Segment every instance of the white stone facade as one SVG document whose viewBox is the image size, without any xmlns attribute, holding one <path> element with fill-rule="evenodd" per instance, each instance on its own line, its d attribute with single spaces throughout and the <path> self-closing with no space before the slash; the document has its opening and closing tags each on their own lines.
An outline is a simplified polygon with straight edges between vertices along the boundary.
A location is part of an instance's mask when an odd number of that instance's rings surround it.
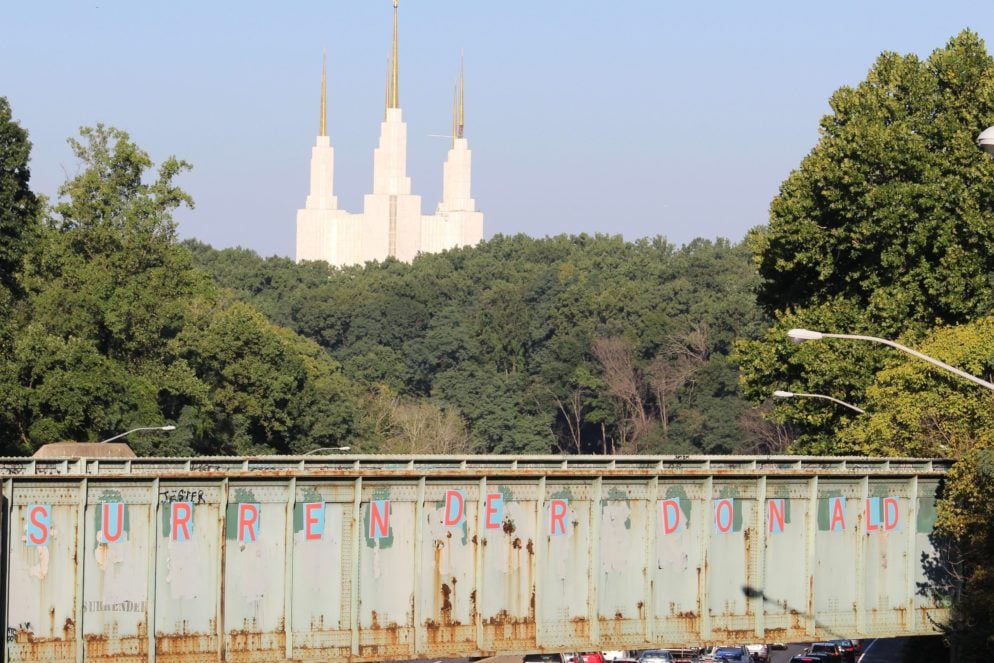
<svg viewBox="0 0 994 663">
<path fill-rule="evenodd" d="M 477 245 L 483 238 L 483 214 L 477 210 L 471 194 L 471 153 L 462 132 L 461 91 L 458 109 L 459 122 L 453 121 L 453 143 L 443 167 L 443 195 L 434 215 L 423 215 L 421 197 L 411 193 L 411 180 L 406 174 L 407 128 L 397 103 L 395 66 L 392 99 L 388 88 L 387 109 L 381 127 L 379 146 L 374 150 L 372 192 L 364 196 L 362 213 L 352 213 L 339 209 L 333 192 L 334 152 L 328 136 L 324 134 L 324 85 L 322 81 L 322 132 L 312 149 L 310 176 L 310 191 L 303 209 L 298 210 L 296 226 L 296 261 L 323 260 L 335 266 L 357 265 L 392 257 L 408 263 L 420 253 L 432 253 L 458 247 Z M 396 55 L 396 11 L 395 7 L 394 59 Z"/>
</svg>

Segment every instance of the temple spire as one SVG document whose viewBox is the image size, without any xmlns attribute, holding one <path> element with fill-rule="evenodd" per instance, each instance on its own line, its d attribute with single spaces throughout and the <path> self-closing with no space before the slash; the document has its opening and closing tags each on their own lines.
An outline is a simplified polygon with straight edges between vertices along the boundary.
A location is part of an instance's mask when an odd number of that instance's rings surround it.
<svg viewBox="0 0 994 663">
<path fill-rule="evenodd" d="M 326 52 L 323 52 L 322 65 L 321 90 L 320 111 L 319 136 L 327 136 L 327 110 L 326 87 Z"/>
<path fill-rule="evenodd" d="M 458 84 L 454 84 L 453 110 L 452 123 L 452 147 L 454 148 L 459 131 L 458 127 L 459 118 L 458 120 L 459 96 L 459 89 Z"/>
<path fill-rule="evenodd" d="M 458 118 L 457 135 L 459 139 L 464 137 L 465 120 L 464 115 L 464 55 L 461 50 L 460 61 L 459 97 L 458 104 Z"/>
<path fill-rule="evenodd" d="M 389 108 L 399 108 L 399 76 L 398 72 L 399 66 L 398 43 L 398 6 L 399 0 L 393 0 L 393 34 L 390 87 L 390 99 Z"/>
</svg>

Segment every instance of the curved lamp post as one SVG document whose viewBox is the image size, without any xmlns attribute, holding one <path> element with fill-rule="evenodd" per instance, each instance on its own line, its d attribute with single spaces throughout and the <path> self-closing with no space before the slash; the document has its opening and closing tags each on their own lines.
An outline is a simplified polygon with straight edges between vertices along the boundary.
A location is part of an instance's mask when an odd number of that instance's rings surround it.
<svg viewBox="0 0 994 663">
<path fill-rule="evenodd" d="M 994 384 L 956 368 L 939 360 L 912 349 L 908 347 L 886 339 L 871 336 L 829 333 L 797 328 L 788 330 L 787 335 L 796 341 L 817 340 L 824 338 L 835 338 L 861 340 L 879 343 L 895 348 L 939 367 L 982 386 L 994 392 Z M 992 149 L 994 149 L 994 128 L 985 131 L 984 133 L 991 132 Z"/>
<path fill-rule="evenodd" d="M 143 427 L 135 428 L 100 441 L 100 443 L 106 443 L 121 438 L 138 431 L 173 431 L 176 427 L 173 425 L 165 425 L 167 426 L 155 427 Z"/>
<path fill-rule="evenodd" d="M 313 449 L 303 454 L 304 455 L 310 455 L 318 452 L 327 451 L 348 451 L 352 448 L 349 446 L 340 446 L 338 447 L 325 447 Z"/>
<path fill-rule="evenodd" d="M 773 396 L 780 398 L 785 398 L 802 397 L 828 400 L 848 408 L 857 412 L 857 413 L 864 414 L 865 410 L 851 404 L 827 395 L 806 393 L 798 393 L 780 390 L 778 390 L 773 392 Z"/>
</svg>

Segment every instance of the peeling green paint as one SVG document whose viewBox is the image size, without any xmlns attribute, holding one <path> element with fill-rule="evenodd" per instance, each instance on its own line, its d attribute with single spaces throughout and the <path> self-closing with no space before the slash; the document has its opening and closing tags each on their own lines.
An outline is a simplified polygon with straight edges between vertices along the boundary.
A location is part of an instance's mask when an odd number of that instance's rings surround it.
<svg viewBox="0 0 994 663">
<path fill-rule="evenodd" d="M 825 490 L 818 495 L 817 502 L 817 526 L 819 531 L 829 531 L 831 515 L 829 510 L 830 508 L 830 498 L 843 496 L 842 490 Z"/>
<path fill-rule="evenodd" d="M 916 531 L 920 533 L 932 533 L 937 518 L 936 499 L 934 496 L 923 496 L 919 498 L 916 519 Z"/>
<path fill-rule="evenodd" d="M 784 519 L 785 525 L 791 523 L 791 505 L 792 501 L 789 497 L 790 491 L 788 487 L 781 485 L 774 488 L 772 496 L 773 499 L 784 499 Z M 765 519 L 767 514 L 763 513 Z M 768 506 L 764 505 L 768 510 Z"/>
<path fill-rule="evenodd" d="M 376 539 L 369 536 L 371 520 L 372 505 L 373 501 L 384 500 L 388 501 L 388 518 L 393 518 L 393 505 L 389 503 L 391 491 L 389 487 L 378 487 L 373 490 L 370 498 L 365 504 L 363 511 L 363 536 L 367 547 L 372 548 L 377 548 L 377 542 L 380 549 L 388 549 L 392 547 L 394 542 L 393 526 L 388 523 L 388 531 L 387 536 Z"/>
<path fill-rule="evenodd" d="M 123 496 L 119 490 L 113 489 L 107 489 L 102 491 L 96 501 L 95 516 L 95 532 L 102 532 L 102 509 L 101 504 L 106 503 L 124 502 Z M 130 511 L 129 506 L 126 502 L 124 505 L 123 531 L 125 535 L 130 535 Z M 94 550 L 100 545 L 95 536 L 94 538 Z"/>
<path fill-rule="evenodd" d="M 691 526 L 691 516 L 693 504 L 692 500 L 688 496 L 685 487 L 681 486 L 668 486 L 664 498 L 679 498 L 679 503 L 683 518 L 687 527 Z"/>
<path fill-rule="evenodd" d="M 743 504 L 740 495 L 741 493 L 738 487 L 733 485 L 726 485 L 719 488 L 718 499 L 733 498 L 733 514 L 732 531 L 735 532 L 741 531 L 743 527 L 743 514 L 742 510 Z"/>
<path fill-rule="evenodd" d="M 301 489 L 301 501 L 295 502 L 293 509 L 293 531 L 295 534 L 303 531 L 304 524 L 303 521 L 303 504 L 308 503 L 324 502 L 323 498 L 320 493 L 313 486 L 303 486 Z"/>
<path fill-rule="evenodd" d="M 242 503 L 257 503 L 258 501 L 253 490 L 244 488 L 235 488 L 232 498 L 227 505 L 225 523 L 225 536 L 226 540 L 237 540 L 238 513 L 238 505 Z M 261 520 L 261 508 L 260 510 L 260 522 Z"/>
</svg>

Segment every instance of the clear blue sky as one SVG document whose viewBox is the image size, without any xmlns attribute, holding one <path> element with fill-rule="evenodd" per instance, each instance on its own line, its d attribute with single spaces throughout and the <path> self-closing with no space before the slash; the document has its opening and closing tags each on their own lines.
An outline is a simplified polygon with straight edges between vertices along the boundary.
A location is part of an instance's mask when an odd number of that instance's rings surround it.
<svg viewBox="0 0 994 663">
<path fill-rule="evenodd" d="M 401 104 L 409 128 L 408 172 L 428 214 L 437 204 L 447 140 L 429 136 L 450 132 L 452 89 L 461 49 L 465 49 L 467 80 L 467 132 L 474 159 L 473 194 L 485 215 L 485 234 L 621 233 L 628 239 L 661 234 L 678 245 L 697 237 L 741 239 L 748 228 L 766 222 L 769 202 L 786 176 L 818 140 L 817 126 L 833 90 L 860 82 L 881 50 L 926 55 L 967 26 L 994 44 L 994 3 L 961 1 L 715 2 L 492 0 L 401 0 Z M 310 149 L 317 131 L 321 51 L 327 48 L 329 65 L 329 133 L 336 152 L 336 190 L 340 205 L 357 212 L 371 187 L 372 157 L 382 117 L 385 69 L 391 34 L 391 0 L 337 0 L 333 2 L 243 2 L 91 0 L 84 2 L 13 2 L 0 11 L 0 91 L 34 142 L 32 187 L 50 196 L 76 167 L 65 141 L 82 126 L 101 122 L 124 129 L 158 162 L 172 153 L 195 166 L 180 182 L 198 201 L 195 211 L 179 213 L 180 233 L 220 247 L 242 246 L 266 255 L 293 255 L 296 214 L 307 193 Z"/>
</svg>

